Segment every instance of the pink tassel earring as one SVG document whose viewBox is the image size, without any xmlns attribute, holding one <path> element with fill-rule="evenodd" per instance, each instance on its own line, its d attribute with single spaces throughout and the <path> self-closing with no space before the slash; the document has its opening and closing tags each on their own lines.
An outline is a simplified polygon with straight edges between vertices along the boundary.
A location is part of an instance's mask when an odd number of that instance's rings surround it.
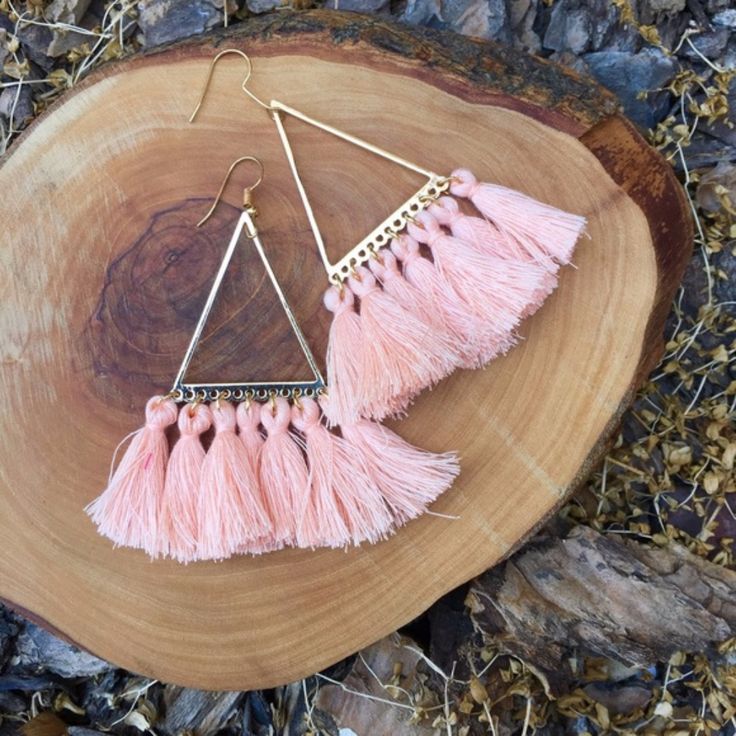
<svg viewBox="0 0 736 736">
<path fill-rule="evenodd" d="M 270 521 L 260 501 L 259 480 L 254 474 L 244 452 L 242 442 L 236 437 L 236 410 L 229 402 L 216 400 L 211 408 L 215 432 L 215 437 L 207 453 L 201 472 L 198 514 L 198 541 L 197 554 L 200 559 L 226 559 L 246 544 L 270 537 L 273 532 Z"/>
<path fill-rule="evenodd" d="M 585 227 L 585 218 L 565 212 L 512 189 L 495 184 L 479 183 L 473 174 L 466 169 L 457 169 L 451 176 L 450 192 L 455 196 L 469 199 L 482 215 L 492 221 L 500 231 L 512 237 L 537 261 L 544 262 L 550 258 L 561 264 L 569 263 L 575 246 Z"/>
<path fill-rule="evenodd" d="M 349 280 L 349 287 L 360 299 L 360 315 L 363 343 L 361 353 L 362 357 L 361 416 L 380 420 L 386 416 L 398 414 L 404 410 L 413 397 L 426 387 L 434 384 L 455 368 L 455 354 L 431 328 L 410 312 L 404 309 L 386 292 L 378 286 L 375 278 L 367 268 L 361 266 Z"/>
<path fill-rule="evenodd" d="M 321 422 L 319 404 L 313 399 L 305 399 L 293 407 L 293 425 L 305 435 L 309 474 L 310 495 L 297 534 L 300 546 L 313 547 L 323 546 L 340 547 L 349 544 L 359 544 L 364 541 L 375 542 L 385 537 L 393 529 L 393 520 L 389 510 L 367 470 L 355 459 L 346 442 L 329 431 Z"/>
<path fill-rule="evenodd" d="M 166 465 L 168 457 L 168 442 L 164 431 L 177 421 L 177 406 L 171 398 L 156 396 L 149 400 L 146 407 L 146 425 L 136 433 L 104 492 L 94 501 L 86 507 L 86 511 L 97 526 L 100 533 L 111 539 L 116 545 L 133 547 L 145 550 L 151 554 L 157 554 L 160 546 L 158 538 L 159 507 L 164 490 Z"/>
<path fill-rule="evenodd" d="M 363 365 L 363 333 L 360 319 L 354 308 L 355 299 L 353 293 L 346 286 L 328 288 L 324 296 L 324 304 L 334 315 L 330 329 L 326 360 L 328 384 L 334 388 L 334 399 L 330 420 L 335 424 L 356 421 L 360 415 L 359 399 L 364 382 L 362 369 Z"/>
<path fill-rule="evenodd" d="M 199 437 L 212 427 L 212 415 L 208 406 L 195 402 L 185 406 L 179 411 L 178 424 L 181 438 L 174 446 L 169 459 L 162 501 L 158 535 L 159 539 L 158 551 L 163 555 L 168 555 L 181 562 L 187 563 L 197 559 L 200 482 L 201 471 L 205 458 L 205 452 Z"/>
<path fill-rule="evenodd" d="M 261 410 L 261 421 L 267 432 L 267 437 L 261 454 L 260 473 L 261 484 L 267 498 L 273 522 L 273 539 L 276 544 L 294 544 L 297 540 L 298 521 L 306 504 L 309 484 L 307 467 L 301 450 L 290 433 L 291 411 L 288 401 L 281 397 L 276 399 L 270 404 L 264 404 Z"/>
<path fill-rule="evenodd" d="M 342 426 L 342 432 L 352 451 L 361 461 L 391 510 L 398 526 L 418 516 L 450 486 L 461 470 L 455 453 L 433 453 L 415 447 L 381 424 L 364 420 L 355 424 Z"/>
<path fill-rule="evenodd" d="M 244 209 L 230 241 L 169 395 L 149 401 L 146 426 L 137 433 L 105 492 L 88 508 L 100 531 L 118 544 L 140 547 L 153 556 L 170 556 L 181 562 L 224 559 L 236 554 L 261 554 L 289 546 L 309 548 L 336 547 L 379 541 L 449 486 L 454 476 L 452 455 L 436 455 L 414 448 L 392 433 L 377 435 L 379 425 L 367 424 L 354 409 L 363 398 L 366 362 L 359 359 L 369 345 L 390 344 L 389 355 L 377 359 L 389 363 L 400 349 L 408 378 L 401 393 L 410 396 L 419 380 L 437 380 L 444 354 L 421 342 L 430 327 L 397 304 L 365 267 L 360 270 L 360 314 L 354 310 L 354 293 L 346 286 L 336 287 L 326 296 L 327 305 L 336 313 L 332 331 L 341 339 L 353 335 L 330 358 L 344 389 L 350 386 L 352 403 L 343 401 L 340 411 L 329 410 L 325 383 L 265 254 L 255 225 L 251 194 L 258 182 L 244 191 Z M 279 382 L 211 384 L 185 382 L 185 377 L 225 273 L 244 231 L 258 254 L 312 372 L 313 380 L 284 383 Z M 388 470 L 379 472 L 375 455 L 364 448 L 358 453 L 353 445 L 362 432 L 367 443 L 381 437 L 381 452 Z M 418 379 L 408 352 L 421 347 L 429 356 L 425 368 L 438 374 Z M 177 403 L 183 404 L 178 416 L 180 435 L 167 465 L 168 445 L 164 430 L 177 420 Z M 214 424 L 215 435 L 206 454 L 199 438 Z M 340 413 L 354 416 L 344 438 L 340 436 Z M 402 323 L 380 324 L 384 312 L 402 314 Z M 417 475 L 417 488 L 398 472 L 402 464 Z M 220 192 L 237 163 L 258 160 L 246 155 L 231 165 Z M 358 362 L 360 369 L 349 373 L 349 361 Z M 219 200 L 219 196 L 200 225 L 210 217 Z M 322 422 L 329 415 L 334 432 Z M 381 335 L 380 340 L 368 341 L 366 335 Z"/>
</svg>

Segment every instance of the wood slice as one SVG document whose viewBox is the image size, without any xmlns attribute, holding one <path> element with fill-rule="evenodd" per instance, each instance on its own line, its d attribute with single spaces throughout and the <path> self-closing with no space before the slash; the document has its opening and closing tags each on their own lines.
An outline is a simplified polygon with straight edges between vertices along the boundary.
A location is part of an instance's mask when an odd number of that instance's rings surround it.
<svg viewBox="0 0 736 736">
<path fill-rule="evenodd" d="M 246 689 L 271 686 L 314 672 L 410 621 L 444 593 L 501 560 L 553 512 L 596 462 L 638 384 L 660 356 L 663 319 L 691 249 L 691 227 L 682 193 L 668 166 L 618 113 L 610 94 L 560 68 L 492 45 L 349 14 L 318 11 L 275 14 L 222 34 L 107 66 L 69 93 L 25 133 L 0 168 L 4 235 L 0 342 L 4 404 L 1 429 L 0 595 L 104 658 L 152 677 L 208 689 Z M 234 58 L 223 61 L 196 125 L 186 123 L 216 47 L 246 49 L 255 62 L 252 88 L 442 173 L 466 164 L 482 179 L 503 183 L 590 218 L 589 232 L 555 294 L 524 327 L 521 345 L 484 371 L 459 372 L 422 397 L 397 427 L 406 438 L 432 450 L 457 449 L 462 457 L 462 477 L 432 510 L 384 543 L 347 551 L 291 551 L 212 564 L 151 563 L 142 552 L 118 549 L 99 537 L 82 509 L 104 487 L 113 450 L 125 435 L 140 425 L 146 398 L 170 386 L 236 218 L 240 188 L 253 174 L 240 170 L 213 222 L 195 229 L 232 159 L 250 153 L 263 159 L 267 175 L 257 194 L 262 239 L 316 355 L 324 356 L 328 319 L 320 304 L 325 278 L 272 123 L 239 89 L 245 67 Z M 287 127 L 332 254 L 343 252 L 392 211 L 420 182 L 393 166 L 290 120 Z M 300 376 L 303 367 L 256 257 L 245 248 L 237 256 L 193 369 L 202 379 Z"/>
</svg>

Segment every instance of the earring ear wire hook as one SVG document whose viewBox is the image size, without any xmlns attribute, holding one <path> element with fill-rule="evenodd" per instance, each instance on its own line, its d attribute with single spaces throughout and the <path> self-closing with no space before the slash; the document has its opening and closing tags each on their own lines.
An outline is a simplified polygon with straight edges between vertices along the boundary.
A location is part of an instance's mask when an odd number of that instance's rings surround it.
<svg viewBox="0 0 736 736">
<path fill-rule="evenodd" d="M 208 211 L 202 219 L 197 223 L 196 227 L 200 227 L 211 217 L 220 201 L 225 188 L 235 168 L 241 163 L 246 161 L 250 161 L 256 164 L 259 168 L 259 174 L 257 179 L 253 184 L 243 189 L 243 206 L 255 215 L 255 209 L 252 204 L 251 199 L 251 194 L 256 187 L 262 182 L 264 174 L 264 167 L 262 162 L 254 156 L 246 155 L 235 160 L 228 169 L 213 203 Z"/>
<path fill-rule="evenodd" d="M 239 56 L 244 59 L 247 65 L 247 71 L 241 85 L 242 90 L 255 102 L 270 112 L 275 108 L 264 102 L 248 89 L 247 85 L 252 75 L 252 63 L 248 55 L 238 49 L 225 49 L 217 54 L 210 63 L 204 85 L 197 103 L 192 113 L 189 118 L 190 123 L 194 121 L 202 105 L 210 86 L 215 66 L 220 59 L 229 54 L 234 54 Z"/>
</svg>

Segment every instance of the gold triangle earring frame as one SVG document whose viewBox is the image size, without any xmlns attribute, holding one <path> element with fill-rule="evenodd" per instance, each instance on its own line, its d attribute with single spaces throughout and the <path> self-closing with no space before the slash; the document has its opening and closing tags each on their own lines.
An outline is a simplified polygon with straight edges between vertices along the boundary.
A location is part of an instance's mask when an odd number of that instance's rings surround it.
<svg viewBox="0 0 736 736">
<path fill-rule="evenodd" d="M 199 228 L 211 217 L 221 199 L 224 190 L 234 169 L 240 164 L 247 161 L 255 163 L 261 171 L 255 183 L 243 190 L 243 209 L 222 260 L 169 394 L 176 399 L 184 401 L 230 399 L 237 401 L 249 398 L 262 401 L 274 396 L 289 398 L 302 396 L 315 397 L 325 389 L 325 383 L 308 344 L 267 257 L 254 222 L 257 212 L 252 203 L 252 191 L 261 183 L 263 176 L 263 164 L 254 156 L 242 156 L 232 163 L 209 210 L 197 224 Z M 258 254 L 313 376 L 312 380 L 283 382 L 201 383 L 186 382 L 185 377 L 235 250 L 244 234 L 252 243 Z"/>
<path fill-rule="evenodd" d="M 209 87 L 215 66 L 224 55 L 233 54 L 240 56 L 247 64 L 246 75 L 241 85 L 242 90 L 255 102 L 266 110 L 273 119 L 304 208 L 325 269 L 331 282 L 339 285 L 348 279 L 358 267 L 368 262 L 380 248 L 387 246 L 409 223 L 416 221 L 416 216 L 449 190 L 453 178 L 435 173 L 349 133 L 315 119 L 277 100 L 266 103 L 255 95 L 247 86 L 252 74 L 252 63 L 245 53 L 237 49 L 224 49 L 212 59 L 201 95 L 188 121 L 193 122 L 201 107 Z M 425 184 L 348 252 L 335 263 L 330 261 L 324 239 L 297 167 L 296 160 L 283 123 L 282 115 L 287 115 L 370 152 L 426 178 Z"/>
<path fill-rule="evenodd" d="M 330 283 L 322 302 L 333 313 L 326 362 L 330 399 L 330 420 L 340 424 L 367 417 L 377 421 L 402 414 L 420 391 L 437 383 L 458 368 L 480 368 L 516 344 L 520 322 L 535 312 L 557 286 L 559 267 L 569 263 L 578 238 L 585 227 L 585 218 L 559 209 L 499 184 L 479 182 L 469 169 L 458 168 L 445 177 L 364 140 L 315 119 L 279 101 L 264 102 L 247 87 L 253 70 L 249 56 L 237 49 L 225 49 L 212 58 L 203 90 L 189 121 L 194 120 L 205 98 L 216 63 L 229 53 L 241 57 L 247 66 L 241 89 L 273 119 Z M 288 116 L 427 178 L 423 186 L 335 263 L 329 260 L 323 237 L 303 183 L 284 124 Z M 472 207 L 463 208 L 456 198 L 468 200 Z"/>
</svg>

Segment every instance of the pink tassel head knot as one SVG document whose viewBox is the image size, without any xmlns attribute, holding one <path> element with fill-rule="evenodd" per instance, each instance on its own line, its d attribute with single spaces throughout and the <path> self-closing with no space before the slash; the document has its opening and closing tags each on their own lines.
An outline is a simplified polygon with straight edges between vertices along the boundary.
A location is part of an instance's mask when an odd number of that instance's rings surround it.
<svg viewBox="0 0 736 736">
<path fill-rule="evenodd" d="M 236 412 L 236 420 L 241 433 L 252 432 L 258 432 L 258 428 L 261 420 L 261 406 L 251 401 L 246 401 L 238 404 Z"/>
<path fill-rule="evenodd" d="M 378 289 L 377 281 L 371 272 L 361 265 L 349 279 L 350 288 L 355 295 L 362 299 Z"/>
<path fill-rule="evenodd" d="M 416 216 L 416 222 L 410 222 L 407 228 L 408 234 L 418 242 L 431 246 L 438 238 L 446 235 L 437 219 L 429 212 L 425 210 Z"/>
<path fill-rule="evenodd" d="M 460 209 L 458 202 L 453 197 L 443 196 L 436 200 L 428 209 L 429 213 L 442 225 L 450 228 L 461 219 L 466 217 Z"/>
<path fill-rule="evenodd" d="M 394 255 L 405 264 L 412 261 L 416 258 L 421 256 L 419 243 L 409 235 L 402 233 L 398 237 L 393 239 L 391 243 L 391 250 Z"/>
<path fill-rule="evenodd" d="M 288 432 L 289 426 L 291 419 L 291 408 L 287 399 L 280 397 L 275 397 L 273 401 L 265 404 L 261 408 L 261 422 L 269 436 Z"/>
<path fill-rule="evenodd" d="M 466 198 L 472 198 L 478 189 L 479 183 L 475 176 L 468 169 L 457 169 L 451 173 L 451 179 L 450 192 L 456 196 Z"/>
<path fill-rule="evenodd" d="M 236 411 L 234 407 L 230 402 L 218 400 L 214 402 L 211 409 L 213 423 L 217 433 L 228 432 L 235 432 L 237 424 L 236 421 Z"/>
<path fill-rule="evenodd" d="M 383 249 L 380 254 L 370 260 L 369 266 L 371 271 L 377 279 L 383 283 L 392 279 L 402 278 L 397 259 L 395 255 L 388 249 Z"/>
<path fill-rule="evenodd" d="M 342 287 L 332 286 L 326 290 L 323 299 L 324 306 L 336 316 L 346 311 L 351 310 L 354 304 L 354 295 L 350 290 L 343 285 Z"/>
<path fill-rule="evenodd" d="M 301 432 L 306 434 L 315 427 L 320 425 L 321 410 L 318 404 L 313 398 L 302 398 L 298 404 L 293 407 L 291 420 L 294 427 Z"/>
<path fill-rule="evenodd" d="M 178 412 L 178 408 L 172 397 L 156 396 L 148 400 L 145 410 L 146 424 L 149 428 L 162 430 L 171 425 L 177 422 Z"/>
<path fill-rule="evenodd" d="M 179 413 L 178 422 L 178 427 L 182 437 L 189 436 L 197 436 L 202 434 L 209 430 L 213 422 L 212 412 L 207 404 L 199 403 L 191 403 L 182 408 Z"/>
</svg>

